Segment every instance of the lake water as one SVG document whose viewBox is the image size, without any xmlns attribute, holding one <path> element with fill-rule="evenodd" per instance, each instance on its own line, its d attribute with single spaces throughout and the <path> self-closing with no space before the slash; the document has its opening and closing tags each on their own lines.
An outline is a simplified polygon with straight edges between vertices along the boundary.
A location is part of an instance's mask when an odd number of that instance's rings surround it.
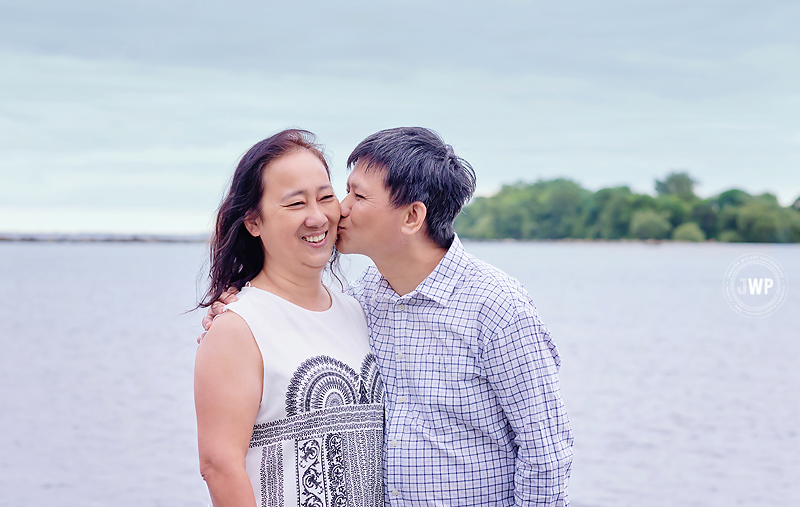
<svg viewBox="0 0 800 507">
<path fill-rule="evenodd" d="M 464 243 L 467 250 L 520 279 L 534 298 L 562 353 L 561 390 L 576 435 L 570 494 L 574 507 L 800 505 L 800 245 L 765 245 L 598 243 Z M 207 492 L 198 472 L 192 392 L 192 372 L 200 315 L 181 313 L 194 306 L 198 276 L 206 253 L 202 244 L 128 244 L 0 243 L 0 291 L 6 295 L 0 312 L 0 506 L 206 506 Z M 725 303 L 721 281 L 730 263 L 742 254 L 757 252 L 772 256 L 784 266 L 789 280 L 788 299 L 774 315 L 760 320 L 739 316 Z M 359 256 L 351 261 L 351 278 L 367 263 Z"/>
</svg>

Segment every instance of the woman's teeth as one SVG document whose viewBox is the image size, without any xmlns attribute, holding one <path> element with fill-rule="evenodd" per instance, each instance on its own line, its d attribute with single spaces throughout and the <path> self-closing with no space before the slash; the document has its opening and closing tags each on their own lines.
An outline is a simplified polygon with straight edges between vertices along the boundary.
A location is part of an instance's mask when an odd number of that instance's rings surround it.
<svg viewBox="0 0 800 507">
<path fill-rule="evenodd" d="M 315 236 L 308 236 L 302 237 L 303 240 L 310 243 L 318 243 L 325 239 L 327 233 L 322 233 L 322 234 Z"/>
</svg>

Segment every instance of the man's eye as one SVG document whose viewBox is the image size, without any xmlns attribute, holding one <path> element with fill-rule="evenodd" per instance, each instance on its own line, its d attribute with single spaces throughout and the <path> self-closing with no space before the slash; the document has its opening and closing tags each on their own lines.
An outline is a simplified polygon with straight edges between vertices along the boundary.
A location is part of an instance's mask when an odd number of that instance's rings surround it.
<svg viewBox="0 0 800 507">
<path fill-rule="evenodd" d="M 334 195 L 332 194 L 328 195 L 325 195 L 319 200 L 328 201 L 334 198 Z"/>
<path fill-rule="evenodd" d="M 356 193 L 354 194 L 357 199 L 364 199 L 364 196 L 360 194 Z"/>
<path fill-rule="evenodd" d="M 291 207 L 300 206 L 304 204 L 305 203 L 301 201 L 297 201 L 289 204 L 287 205 Z"/>
</svg>

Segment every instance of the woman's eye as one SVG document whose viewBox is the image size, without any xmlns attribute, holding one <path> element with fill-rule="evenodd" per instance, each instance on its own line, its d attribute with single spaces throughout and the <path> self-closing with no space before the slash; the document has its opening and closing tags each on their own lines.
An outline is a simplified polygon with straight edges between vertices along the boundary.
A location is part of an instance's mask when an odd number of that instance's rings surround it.
<svg viewBox="0 0 800 507">
<path fill-rule="evenodd" d="M 293 207 L 300 206 L 304 204 L 305 203 L 301 201 L 297 201 L 289 204 L 287 205 Z"/>
<path fill-rule="evenodd" d="M 363 199 L 364 197 L 363 195 L 356 193 L 354 194 L 357 199 Z"/>
<path fill-rule="evenodd" d="M 332 193 L 331 195 L 327 195 L 323 196 L 320 200 L 324 201 L 328 201 L 334 198 L 334 196 Z"/>
</svg>

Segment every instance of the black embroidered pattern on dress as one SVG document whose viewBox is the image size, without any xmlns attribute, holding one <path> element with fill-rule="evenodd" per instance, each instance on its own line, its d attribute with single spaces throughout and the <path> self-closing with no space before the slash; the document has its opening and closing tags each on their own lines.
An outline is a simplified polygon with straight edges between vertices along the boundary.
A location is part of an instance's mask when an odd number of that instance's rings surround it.
<svg viewBox="0 0 800 507">
<path fill-rule="evenodd" d="M 349 505 L 376 506 L 382 506 L 384 502 L 383 481 L 374 479 L 382 476 L 382 468 L 381 451 L 375 451 L 376 447 L 382 449 L 383 433 L 382 428 L 354 433 L 343 433 L 343 440 L 342 451 L 346 473 L 345 478 L 345 489 L 348 493 L 350 499 L 355 499 Z"/>
<path fill-rule="evenodd" d="M 283 464 L 282 447 L 281 443 L 265 446 L 262 451 L 261 474 L 261 479 L 262 507 L 284 507 L 283 488 Z"/>
<path fill-rule="evenodd" d="M 345 471 L 343 452 L 343 439 L 342 434 L 336 433 L 330 433 L 324 438 L 325 444 L 328 484 L 328 505 L 332 507 L 346 507 L 348 503 L 346 491 L 344 483 Z"/>
<path fill-rule="evenodd" d="M 325 480 L 322 462 L 322 452 L 320 439 L 311 439 L 303 441 L 296 441 L 297 465 L 298 497 L 298 505 L 305 507 L 323 507 L 324 503 L 323 499 L 325 494 Z"/>
<path fill-rule="evenodd" d="M 311 412 L 288 418 L 256 424 L 251 438 L 250 448 L 265 446 L 283 441 L 302 440 L 319 437 L 328 433 L 340 432 L 357 432 L 383 428 L 383 406 L 375 404 L 360 404 L 352 406 L 339 406 Z"/>
<path fill-rule="evenodd" d="M 383 505 L 384 498 L 382 489 L 381 464 L 384 412 L 383 407 L 383 388 L 374 356 L 368 353 L 362 362 L 360 372 L 340 361 L 328 356 L 317 356 L 304 361 L 297 369 L 291 379 L 286 395 L 287 418 L 255 424 L 249 448 L 264 447 L 261 475 L 262 485 L 262 505 L 273 505 L 275 491 L 278 501 L 283 502 L 283 476 L 278 477 L 282 470 L 281 442 L 293 441 L 296 461 L 294 472 L 298 507 L 350 507 Z"/>
<path fill-rule="evenodd" d="M 304 412 L 342 405 L 351 405 L 359 402 L 359 389 L 360 379 L 358 373 L 343 362 L 328 356 L 317 356 L 304 361 L 295 372 L 290 382 L 286 397 L 286 409 L 288 417 Z"/>
<path fill-rule="evenodd" d="M 383 404 L 383 385 L 380 377 L 376 360 L 374 355 L 370 353 L 365 357 L 361 367 L 361 398 L 360 403 L 372 403 Z"/>
<path fill-rule="evenodd" d="M 297 369 L 291 379 L 286 396 L 286 410 L 289 417 L 305 412 L 342 405 L 382 403 L 383 388 L 374 354 L 367 354 L 363 360 L 360 374 L 344 363 L 329 356 L 315 356 L 303 362 Z"/>
</svg>

